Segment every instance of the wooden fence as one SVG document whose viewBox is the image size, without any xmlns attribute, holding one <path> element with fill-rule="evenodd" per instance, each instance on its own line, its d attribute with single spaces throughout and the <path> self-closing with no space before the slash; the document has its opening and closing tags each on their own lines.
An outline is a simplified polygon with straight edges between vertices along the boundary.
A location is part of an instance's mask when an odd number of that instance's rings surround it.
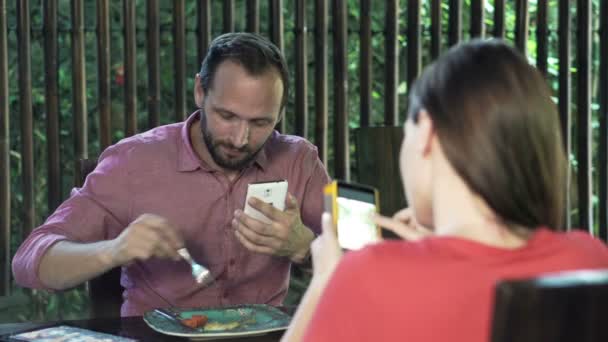
<svg viewBox="0 0 608 342">
<path fill-rule="evenodd" d="M 549 40 L 556 34 L 558 42 L 559 84 L 557 97 L 567 151 L 577 159 L 575 178 L 566 191 L 574 192 L 578 221 L 568 223 L 588 230 L 594 226 L 594 216 L 599 218 L 600 235 L 605 241 L 608 227 L 607 197 L 608 93 L 608 1 L 602 0 L 595 13 L 600 15 L 600 29 L 592 28 L 592 0 L 559 1 L 557 32 L 548 25 L 548 0 L 536 0 L 536 17 L 530 18 L 528 0 L 515 0 L 516 18 L 514 28 L 507 28 L 505 9 L 510 3 L 503 0 L 470 0 L 470 5 L 461 0 L 397 1 L 294 0 L 292 14 L 284 10 L 286 5 L 283 0 L 246 0 L 244 18 L 235 17 L 235 0 L 223 0 L 221 13 L 213 13 L 211 1 L 197 0 L 196 18 L 185 18 L 185 0 L 173 0 L 172 38 L 174 65 L 174 122 L 185 118 L 190 88 L 186 89 L 186 74 L 195 72 L 186 68 L 186 31 L 186 23 L 195 20 L 197 57 L 200 62 L 212 37 L 212 28 L 221 23 L 223 32 L 235 30 L 235 24 L 245 20 L 245 30 L 260 32 L 261 10 L 267 11 L 269 20 L 265 34 L 284 50 L 284 15 L 293 15 L 295 65 L 291 66 L 295 87 L 295 99 L 287 120 L 294 122 L 291 133 L 314 139 L 323 161 L 334 165 L 330 172 L 337 178 L 350 178 L 350 143 L 348 83 L 348 49 L 350 28 L 348 6 L 359 5 L 358 34 L 359 123 L 362 127 L 371 126 L 373 67 L 372 24 L 369 13 L 373 6 L 385 6 L 385 16 L 381 33 L 384 37 L 384 126 L 401 125 L 400 111 L 399 75 L 405 74 L 406 85 L 411 84 L 421 71 L 423 52 L 434 58 L 448 47 L 470 37 L 489 36 L 505 37 L 514 30 L 514 44 L 526 53 L 529 34 L 535 35 L 537 67 L 548 77 Z M 34 172 L 46 173 L 48 188 L 48 210 L 54 210 L 62 200 L 61 175 L 64 170 L 60 153 L 61 139 L 59 129 L 58 66 L 58 0 L 44 0 L 42 29 L 45 77 L 44 86 L 46 130 L 47 170 L 35 169 L 33 129 L 31 55 L 31 0 L 16 0 L 15 13 L 7 13 L 7 0 L 0 0 L 0 248 L 0 296 L 10 291 L 11 195 L 9 117 L 20 117 L 21 127 L 19 147 L 22 188 L 23 226 L 16 229 L 23 236 L 36 226 L 34 182 Z M 111 81 L 110 0 L 96 0 L 97 82 L 98 105 L 94 113 L 87 109 L 85 66 L 92 61 L 85 60 L 84 0 L 71 0 L 72 107 L 74 158 L 88 158 L 87 120 L 99 120 L 99 144 L 102 149 L 113 143 L 111 127 Z M 124 128 L 126 137 L 139 131 L 138 122 L 136 48 L 137 16 L 146 15 L 147 110 L 148 128 L 160 125 L 159 106 L 161 102 L 159 0 L 146 0 L 144 13 L 137 13 L 135 0 L 123 0 L 124 102 Z M 595 52 L 599 59 L 598 108 L 592 109 L 592 56 Z M 9 82 L 18 82 L 19 112 L 9 113 Z M 599 141 L 593 141 L 591 121 L 593 109 L 599 111 Z M 15 77 L 8 74 L 9 53 L 18 55 L 18 73 Z M 599 203 L 597 216 L 593 212 L 593 168 L 600 183 L 595 194 Z M 486 33 L 485 14 L 488 5 L 493 6 L 493 30 Z M 17 36 L 17 51 L 7 51 L 7 37 L 13 31 Z M 308 68 L 314 64 L 314 94 L 308 94 Z M 430 26 L 421 25 L 422 9 L 428 7 Z M 599 34 L 600 51 L 592 51 L 592 38 Z M 595 142 L 598 146 L 597 160 L 593 164 L 592 147 Z M 427 51 L 421 46 L 426 36 L 431 36 Z M 405 73 L 399 71 L 400 62 L 405 57 Z M 8 18 L 15 17 L 15 27 L 9 27 Z M 309 38 L 314 42 L 311 55 L 307 44 Z M 329 134 L 329 118 L 333 119 L 333 133 Z M 333 157 L 329 161 L 328 144 L 332 145 Z M 535 32 L 530 29 L 531 18 L 536 24 Z M 331 101 L 327 98 L 330 85 L 333 91 Z M 310 96 L 314 98 L 314 105 L 307 104 Z M 329 74 L 333 75 L 332 84 L 328 85 Z M 576 86 L 576 94 L 572 94 L 573 82 Z M 313 28 L 308 26 L 312 14 Z M 285 119 L 280 129 L 286 130 Z M 576 68 L 575 78 L 571 68 Z"/>
</svg>

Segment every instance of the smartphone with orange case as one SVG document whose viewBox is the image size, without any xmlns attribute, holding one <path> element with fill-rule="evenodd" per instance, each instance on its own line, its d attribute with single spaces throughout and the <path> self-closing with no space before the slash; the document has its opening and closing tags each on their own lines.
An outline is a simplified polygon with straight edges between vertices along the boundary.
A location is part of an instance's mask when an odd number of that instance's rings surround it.
<svg viewBox="0 0 608 342">
<path fill-rule="evenodd" d="M 370 186 L 338 180 L 330 183 L 324 187 L 324 205 L 325 211 L 331 213 L 339 244 L 344 250 L 356 250 L 364 247 L 369 244 L 377 242 L 381 240 L 381 232 L 379 227 L 373 223 L 372 218 L 373 214 L 378 212 L 379 202 L 379 195 L 377 189 Z"/>
</svg>

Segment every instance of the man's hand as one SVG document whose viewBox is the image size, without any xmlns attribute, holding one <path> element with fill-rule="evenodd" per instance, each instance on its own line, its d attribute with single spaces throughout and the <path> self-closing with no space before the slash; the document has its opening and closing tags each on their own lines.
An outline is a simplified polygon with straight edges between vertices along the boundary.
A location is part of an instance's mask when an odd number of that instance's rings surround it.
<svg viewBox="0 0 608 342">
<path fill-rule="evenodd" d="M 395 233 L 403 239 L 413 241 L 419 240 L 434 234 L 431 230 L 421 225 L 416 221 L 411 208 L 404 208 L 399 211 L 391 218 L 380 215 L 376 215 L 373 219 L 376 224 Z"/>
<path fill-rule="evenodd" d="M 127 264 L 135 260 L 146 260 L 153 257 L 164 258 L 170 258 L 178 261 L 180 257 L 176 251 L 184 245 L 183 240 L 174 227 L 169 224 L 167 220 L 159 216 L 150 214 L 143 214 L 134 221 L 116 238 L 112 242 L 112 247 L 109 254 L 110 262 L 116 266 Z"/>
<path fill-rule="evenodd" d="M 240 242 L 247 248 L 252 251 L 262 253 L 288 257 L 294 262 L 302 262 L 306 257 L 309 251 L 311 242 L 314 238 L 313 232 L 302 223 L 300 215 L 298 203 L 294 196 L 288 194 L 286 201 L 285 211 L 281 211 L 275 208 L 270 204 L 264 202 L 256 198 L 250 198 L 249 204 L 268 218 L 271 222 L 267 223 L 255 219 L 245 214 L 240 210 L 236 210 L 232 223 L 236 235 Z"/>
<path fill-rule="evenodd" d="M 115 267 L 126 265 L 136 260 L 146 260 L 153 257 L 180 259 L 176 251 L 183 246 L 183 241 L 175 228 L 168 223 L 164 218 L 149 214 L 143 214 L 134 221 L 115 239 L 86 243 L 81 243 L 64 240 L 53 245 L 42 257 L 38 271 L 38 276 L 42 284 L 52 289 L 61 290 L 70 288 L 95 277 Z M 56 271 L 61 268 L 61 272 Z"/>
</svg>

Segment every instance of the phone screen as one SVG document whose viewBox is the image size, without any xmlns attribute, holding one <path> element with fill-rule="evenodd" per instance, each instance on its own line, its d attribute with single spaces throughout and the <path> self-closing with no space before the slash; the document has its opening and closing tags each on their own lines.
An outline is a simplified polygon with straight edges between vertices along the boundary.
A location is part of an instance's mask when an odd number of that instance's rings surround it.
<svg viewBox="0 0 608 342">
<path fill-rule="evenodd" d="M 337 209 L 337 233 L 339 245 L 345 249 L 354 250 L 359 249 L 370 243 L 376 242 L 380 239 L 378 227 L 372 221 L 372 215 L 377 211 L 376 194 L 372 188 L 363 187 L 339 182 L 337 189 L 336 203 Z"/>
</svg>

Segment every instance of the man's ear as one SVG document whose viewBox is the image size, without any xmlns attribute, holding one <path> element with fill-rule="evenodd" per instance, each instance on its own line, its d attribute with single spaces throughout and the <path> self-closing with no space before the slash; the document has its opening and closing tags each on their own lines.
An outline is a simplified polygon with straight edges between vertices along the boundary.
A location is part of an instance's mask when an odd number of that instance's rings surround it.
<svg viewBox="0 0 608 342">
<path fill-rule="evenodd" d="M 195 103 L 198 108 L 202 108 L 203 107 L 205 95 L 204 91 L 202 87 L 201 78 L 199 73 L 197 73 L 195 77 L 194 88 L 194 97 Z"/>
<path fill-rule="evenodd" d="M 434 124 L 429 114 L 425 109 L 421 109 L 418 115 L 418 120 L 417 124 L 418 128 L 417 146 L 422 153 L 426 155 L 431 151 L 432 145 L 435 135 Z"/>
</svg>

